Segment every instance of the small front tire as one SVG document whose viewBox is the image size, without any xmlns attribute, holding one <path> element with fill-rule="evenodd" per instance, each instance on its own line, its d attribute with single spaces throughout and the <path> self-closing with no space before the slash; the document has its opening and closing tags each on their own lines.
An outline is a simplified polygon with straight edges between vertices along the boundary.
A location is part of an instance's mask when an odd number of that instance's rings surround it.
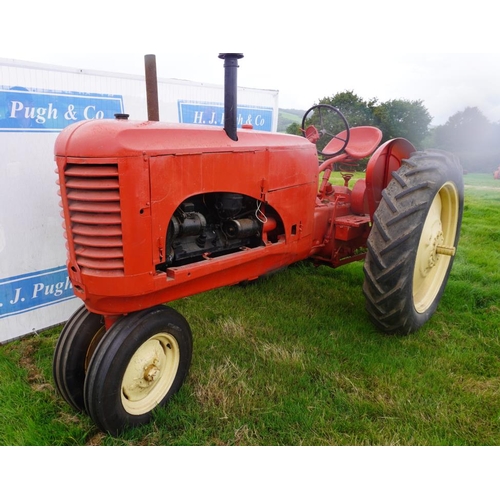
<svg viewBox="0 0 500 500">
<path fill-rule="evenodd" d="M 68 320 L 62 330 L 55 348 L 53 359 L 53 376 L 57 389 L 66 402 L 79 412 L 85 412 L 83 390 L 87 369 L 92 355 L 98 343 L 106 331 L 103 317 L 87 310 L 85 306 L 81 306 Z"/>
<path fill-rule="evenodd" d="M 126 428 L 139 426 L 149 422 L 154 409 L 165 405 L 168 401 L 181 387 L 188 373 L 192 355 L 192 336 L 190 328 L 183 316 L 169 307 L 161 305 L 122 317 L 108 330 L 107 334 L 98 347 L 90 363 L 85 383 L 84 394 L 87 411 L 96 424 L 100 429 L 116 436 Z"/>
</svg>

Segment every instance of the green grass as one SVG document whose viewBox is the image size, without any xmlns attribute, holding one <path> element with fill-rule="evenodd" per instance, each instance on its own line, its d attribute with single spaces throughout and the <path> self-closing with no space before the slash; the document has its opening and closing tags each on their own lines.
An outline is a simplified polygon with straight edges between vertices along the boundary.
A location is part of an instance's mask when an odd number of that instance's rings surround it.
<svg viewBox="0 0 500 500">
<path fill-rule="evenodd" d="M 475 173 L 473 174 L 468 174 L 464 175 L 464 184 L 469 187 L 476 187 L 492 189 L 500 189 L 500 180 L 494 178 L 492 173 Z"/>
<path fill-rule="evenodd" d="M 165 409 L 157 410 L 154 422 L 115 439 L 98 431 L 87 416 L 76 413 L 57 395 L 51 375 L 52 354 L 60 327 L 0 347 L 0 445 L 429 445 L 500 445 L 500 182 L 487 175 L 466 175 L 466 197 L 461 240 L 449 284 L 436 314 L 418 333 L 407 337 L 387 337 L 373 328 L 364 309 L 362 263 L 354 263 L 335 270 L 302 262 L 253 285 L 228 287 L 171 303 L 188 319 L 194 334 L 194 354 L 190 375 L 182 388 Z"/>
</svg>

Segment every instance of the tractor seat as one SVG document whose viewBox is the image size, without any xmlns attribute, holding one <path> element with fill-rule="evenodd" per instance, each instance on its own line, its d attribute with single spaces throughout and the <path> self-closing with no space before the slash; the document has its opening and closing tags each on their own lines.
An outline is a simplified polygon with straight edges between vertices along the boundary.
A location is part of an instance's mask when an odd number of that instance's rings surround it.
<svg viewBox="0 0 500 500">
<path fill-rule="evenodd" d="M 379 144 L 382 138 L 382 133 L 378 128 L 369 126 L 360 126 L 356 127 L 350 128 L 350 137 L 347 146 L 340 156 L 356 160 L 364 158 L 372 154 Z M 341 139 L 345 139 L 348 131 L 344 130 L 331 140 L 325 147 L 322 152 L 325 154 L 331 154 L 340 149 L 344 143 Z"/>
</svg>

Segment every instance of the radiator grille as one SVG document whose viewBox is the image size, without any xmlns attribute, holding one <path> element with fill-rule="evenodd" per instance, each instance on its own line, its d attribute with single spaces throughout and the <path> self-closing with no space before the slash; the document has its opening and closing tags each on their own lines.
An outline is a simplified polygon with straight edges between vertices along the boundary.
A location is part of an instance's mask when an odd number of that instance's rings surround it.
<svg viewBox="0 0 500 500">
<path fill-rule="evenodd" d="M 70 217 L 70 228 L 67 228 L 73 240 L 77 262 L 82 271 L 93 274 L 103 274 L 124 275 L 124 269 L 122 227 L 120 201 L 118 165 L 80 165 L 68 164 L 65 171 L 65 184 Z"/>
</svg>

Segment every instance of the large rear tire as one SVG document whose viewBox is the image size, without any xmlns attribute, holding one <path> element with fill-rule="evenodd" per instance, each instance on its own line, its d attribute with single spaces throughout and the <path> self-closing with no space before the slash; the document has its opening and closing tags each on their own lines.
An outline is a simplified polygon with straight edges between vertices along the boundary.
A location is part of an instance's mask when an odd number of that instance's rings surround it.
<svg viewBox="0 0 500 500">
<path fill-rule="evenodd" d="M 459 237 L 463 211 L 464 191 L 461 167 L 456 157 L 443 151 L 430 150 L 413 153 L 409 160 L 403 160 L 401 168 L 393 173 L 393 178 L 382 194 L 382 199 L 374 215 L 373 226 L 367 242 L 368 251 L 364 266 L 365 278 L 363 289 L 366 300 L 366 307 L 373 322 L 385 333 L 405 335 L 415 331 L 428 321 L 435 311 L 445 288 L 452 266 Z"/>
</svg>

